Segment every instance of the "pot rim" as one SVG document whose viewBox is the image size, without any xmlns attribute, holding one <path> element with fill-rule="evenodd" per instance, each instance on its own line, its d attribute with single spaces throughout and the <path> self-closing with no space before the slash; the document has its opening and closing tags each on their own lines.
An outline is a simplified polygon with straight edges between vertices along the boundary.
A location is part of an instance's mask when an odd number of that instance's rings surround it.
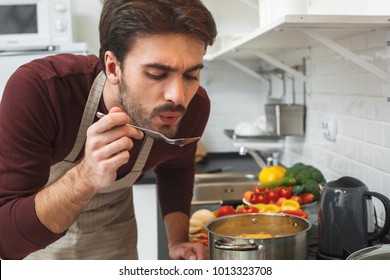
<svg viewBox="0 0 390 280">
<path fill-rule="evenodd" d="M 370 246 L 359 250 L 354 252 L 347 257 L 347 260 L 357 260 L 364 259 L 368 257 L 372 257 L 377 256 L 383 254 L 389 254 L 390 256 L 390 244 L 378 244 L 376 245 Z"/>
<path fill-rule="evenodd" d="M 237 214 L 220 217 L 213 220 L 207 223 L 205 227 L 209 234 L 210 233 L 219 236 L 219 237 L 230 238 L 238 239 L 243 240 L 272 240 L 285 238 L 292 237 L 306 233 L 312 228 L 312 222 L 307 219 L 294 215 L 283 213 L 245 213 L 241 214 Z M 217 222 L 223 220 L 236 217 L 240 217 L 238 216 L 267 216 L 284 217 L 288 217 L 300 220 L 306 223 L 307 223 L 307 228 L 301 231 L 296 233 L 288 234 L 282 236 L 278 236 L 270 238 L 256 238 L 240 237 L 236 237 L 229 235 L 217 233 L 209 229 L 209 228 L 212 224 Z"/>
</svg>

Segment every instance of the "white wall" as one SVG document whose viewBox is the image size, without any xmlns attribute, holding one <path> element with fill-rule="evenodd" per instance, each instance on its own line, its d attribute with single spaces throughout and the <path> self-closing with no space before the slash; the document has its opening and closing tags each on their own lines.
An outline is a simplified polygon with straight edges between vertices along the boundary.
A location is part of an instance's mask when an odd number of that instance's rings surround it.
<svg viewBox="0 0 390 280">
<path fill-rule="evenodd" d="M 99 50 L 99 23 L 101 8 L 101 0 L 71 0 L 73 16 L 72 21 L 73 19 L 74 39 L 77 42 L 87 42 L 89 47 L 89 52 L 97 55 Z"/>
<path fill-rule="evenodd" d="M 234 149 L 230 140 L 224 133 L 224 129 L 232 129 L 241 122 L 248 121 L 254 121 L 259 117 L 264 115 L 264 107 L 260 104 L 264 104 L 266 95 L 260 94 L 268 89 L 260 82 L 250 77 L 244 73 L 235 69 L 223 62 L 208 63 L 201 77 L 201 84 L 208 90 L 212 105 L 210 118 L 204 135 L 202 139 L 205 143 L 209 151 L 220 152 L 226 152 L 239 149 Z"/>
<path fill-rule="evenodd" d="M 297 161 L 309 162 L 318 166 L 324 171 L 328 180 L 333 180 L 346 175 L 358 178 L 367 184 L 369 188 L 390 197 L 390 103 L 386 101 L 390 93 L 390 85 L 362 69 L 344 58 L 322 46 L 312 49 L 308 63 L 310 80 L 307 103 L 308 112 L 307 117 L 307 133 L 304 139 L 289 138 L 283 159 L 287 165 Z M 339 43 L 390 74 L 390 49 L 387 45 L 387 41 L 390 41 L 390 32 L 379 31 L 343 40 Z M 335 120 L 337 127 L 336 142 L 327 141 L 323 136 L 322 122 L 331 119 Z"/>
</svg>

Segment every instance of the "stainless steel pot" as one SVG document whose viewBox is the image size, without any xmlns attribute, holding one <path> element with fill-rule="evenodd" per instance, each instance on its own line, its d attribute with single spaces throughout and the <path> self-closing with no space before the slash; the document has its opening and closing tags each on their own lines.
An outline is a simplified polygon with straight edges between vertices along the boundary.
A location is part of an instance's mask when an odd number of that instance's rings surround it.
<svg viewBox="0 0 390 280">
<path fill-rule="evenodd" d="M 253 213 L 228 216 L 215 219 L 205 226 L 208 231 L 210 260 L 256 260 L 263 259 L 272 260 L 295 259 L 306 259 L 308 252 L 308 233 L 312 225 L 310 221 L 299 217 L 285 214 L 273 213 Z M 255 234 L 257 233 L 267 233 L 272 235 L 272 238 L 242 238 L 237 236 L 241 234 Z"/>
<path fill-rule="evenodd" d="M 378 245 L 372 246 L 362 249 L 359 250 L 353 253 L 347 257 L 347 260 L 390 260 L 390 244 L 380 244 Z"/>
</svg>

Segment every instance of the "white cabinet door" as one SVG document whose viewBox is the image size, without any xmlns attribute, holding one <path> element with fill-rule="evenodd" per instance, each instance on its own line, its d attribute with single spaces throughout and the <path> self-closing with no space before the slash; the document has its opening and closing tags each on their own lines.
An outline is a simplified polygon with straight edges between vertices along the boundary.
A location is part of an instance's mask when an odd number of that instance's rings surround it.
<svg viewBox="0 0 390 280">
<path fill-rule="evenodd" d="M 134 185 L 133 188 L 134 202 L 135 214 L 137 219 L 138 235 L 138 254 L 140 260 L 158 260 L 158 237 L 157 222 L 158 224 L 157 215 L 157 209 L 158 205 L 157 201 L 156 184 L 141 184 L 139 185 Z"/>
</svg>

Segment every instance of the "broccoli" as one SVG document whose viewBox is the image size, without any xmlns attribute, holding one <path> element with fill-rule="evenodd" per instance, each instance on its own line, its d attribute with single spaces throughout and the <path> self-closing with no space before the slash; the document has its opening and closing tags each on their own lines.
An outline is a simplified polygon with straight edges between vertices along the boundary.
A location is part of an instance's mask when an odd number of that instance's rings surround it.
<svg viewBox="0 0 390 280">
<path fill-rule="evenodd" d="M 319 196 L 319 189 L 318 184 L 315 180 L 311 179 L 307 179 L 302 185 L 297 185 L 293 187 L 293 191 L 292 189 L 293 194 L 297 194 L 305 192 L 313 193 L 316 200 Z M 297 188 L 298 186 L 302 186 L 302 188 Z"/>
<path fill-rule="evenodd" d="M 305 165 L 302 163 L 296 163 L 296 164 L 286 170 L 285 178 L 286 177 L 295 177 L 301 170 L 305 168 Z"/>
<path fill-rule="evenodd" d="M 318 184 L 325 183 L 325 179 L 322 173 L 316 168 L 310 165 L 306 165 L 302 163 L 296 163 L 291 167 L 286 170 L 285 177 L 281 179 L 264 185 L 264 187 L 274 187 L 286 185 L 293 185 L 293 194 L 298 195 L 296 194 L 307 192 L 313 193 L 316 199 L 317 199 L 319 195 L 319 191 Z"/>
<path fill-rule="evenodd" d="M 299 163 L 291 167 L 292 171 L 290 171 L 290 174 L 295 174 L 294 178 L 296 179 L 297 184 L 294 186 L 293 191 L 294 194 L 298 194 L 304 192 L 308 192 L 313 193 L 316 199 L 317 199 L 319 195 L 319 191 L 318 184 L 325 183 L 325 179 L 322 173 L 316 168 L 310 165 L 306 165 Z"/>
</svg>

